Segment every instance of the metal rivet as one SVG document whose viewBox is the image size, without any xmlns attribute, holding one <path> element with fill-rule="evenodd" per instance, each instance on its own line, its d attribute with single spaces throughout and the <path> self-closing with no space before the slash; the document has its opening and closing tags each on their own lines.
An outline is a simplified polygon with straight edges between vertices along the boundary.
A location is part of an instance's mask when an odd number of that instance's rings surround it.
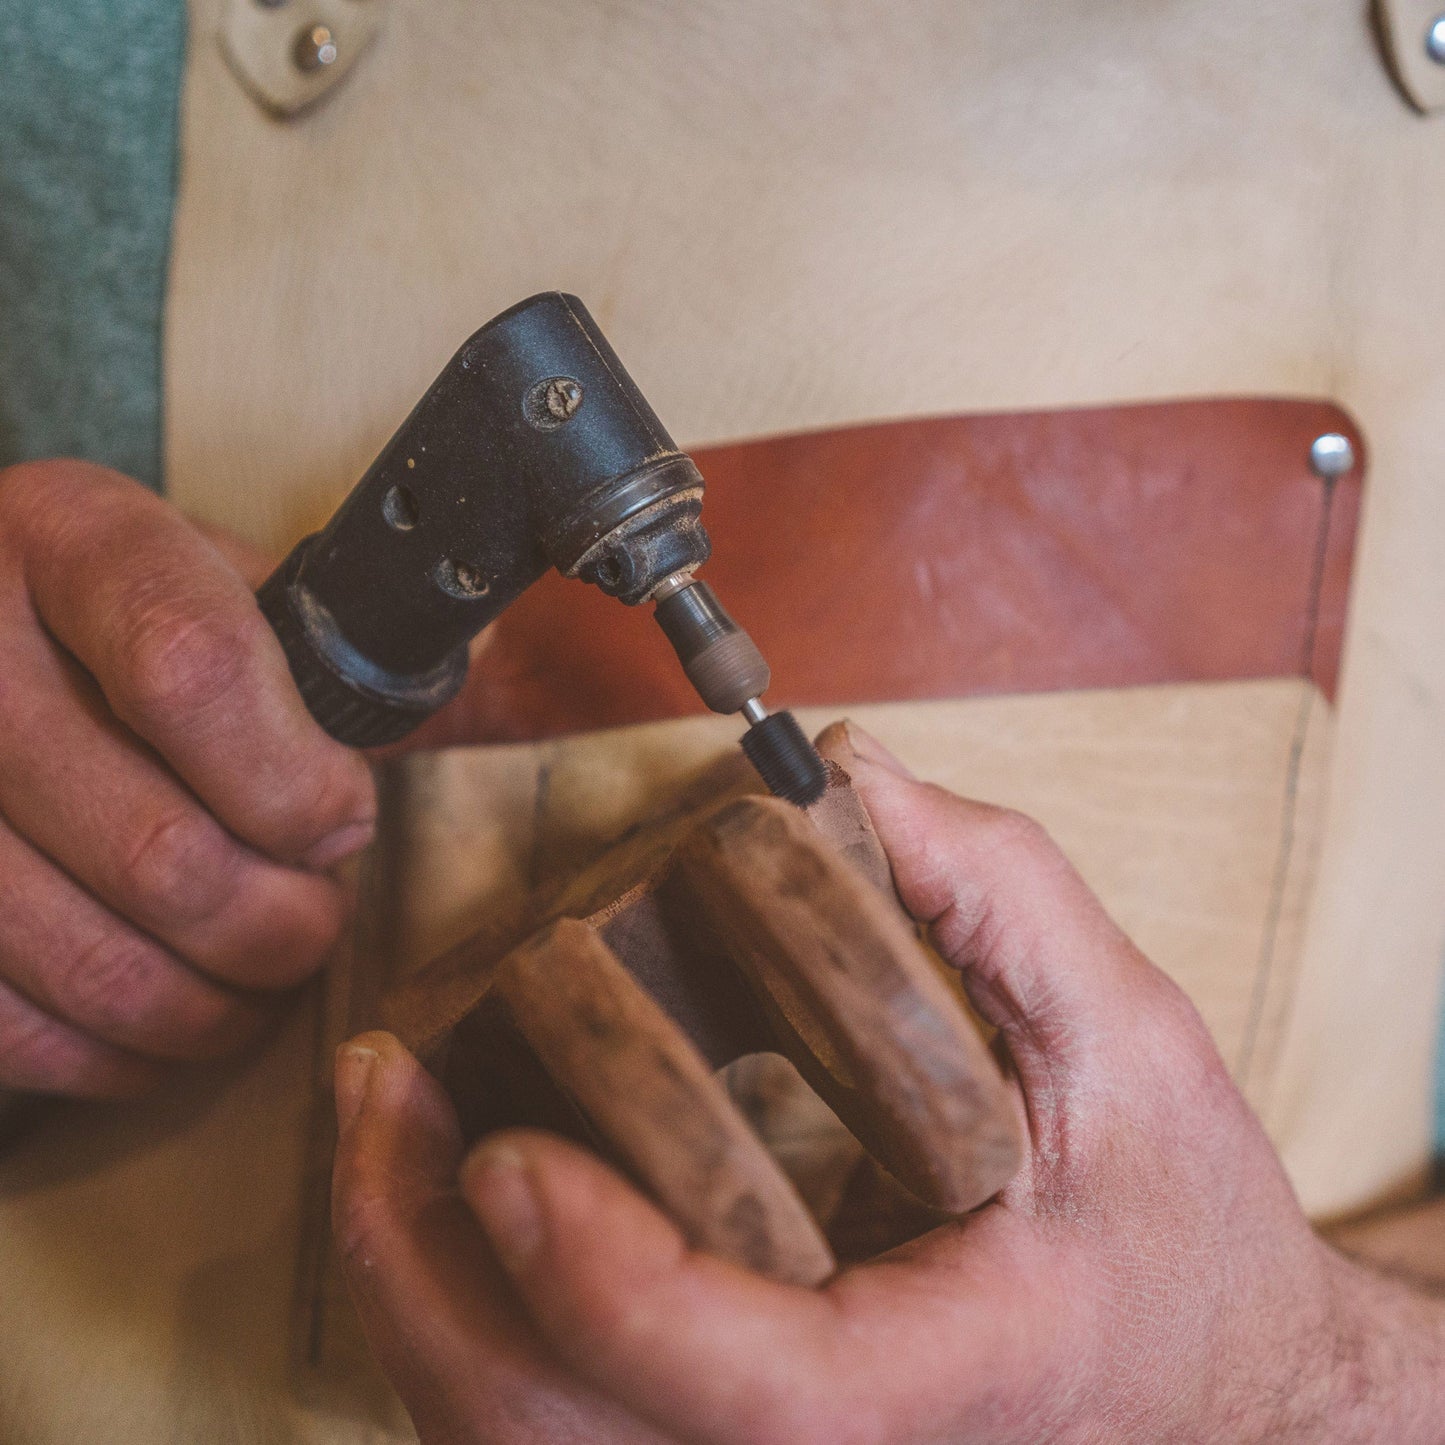
<svg viewBox="0 0 1445 1445">
<path fill-rule="evenodd" d="M 297 67 L 304 72 L 313 72 L 324 68 L 334 63 L 338 57 L 337 43 L 329 27 L 319 24 L 313 24 L 303 29 L 297 37 L 293 51 L 293 60 Z"/>
<path fill-rule="evenodd" d="M 541 430 L 555 429 L 571 419 L 580 408 L 584 395 L 582 385 L 571 377 L 559 376 L 546 379 L 531 388 L 524 400 L 524 413 L 531 424 Z"/>
<path fill-rule="evenodd" d="M 1427 30 L 1425 40 L 1426 54 L 1436 63 L 1445 65 L 1445 13 L 1441 13 L 1431 24 Z"/>
<path fill-rule="evenodd" d="M 1340 433 L 1324 433 L 1313 441 L 1310 454 L 1310 463 L 1313 471 L 1320 477 L 1326 479 L 1338 478 L 1352 470 L 1355 464 L 1355 452 L 1350 439 Z"/>
</svg>

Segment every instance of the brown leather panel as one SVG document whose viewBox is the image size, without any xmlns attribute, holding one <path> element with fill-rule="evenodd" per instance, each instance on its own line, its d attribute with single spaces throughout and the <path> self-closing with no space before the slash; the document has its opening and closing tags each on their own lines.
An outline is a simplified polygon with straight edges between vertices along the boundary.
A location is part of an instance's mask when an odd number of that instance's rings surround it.
<svg viewBox="0 0 1445 1445">
<path fill-rule="evenodd" d="M 772 663 L 772 705 L 833 704 L 1308 674 L 1334 695 L 1363 477 L 1363 440 L 1349 416 L 1329 403 L 1268 399 L 1217 399 L 1044 413 L 920 419 L 746 442 L 696 453 L 708 484 L 705 512 L 715 554 L 703 573 Z M 629 610 L 581 583 L 550 575 L 503 616 L 464 696 L 426 730 L 427 743 L 537 738 L 701 711 L 647 607 Z M 1348 434 L 1361 460 L 1349 475 L 1327 486 L 1309 468 L 1310 443 L 1325 430 Z"/>
</svg>

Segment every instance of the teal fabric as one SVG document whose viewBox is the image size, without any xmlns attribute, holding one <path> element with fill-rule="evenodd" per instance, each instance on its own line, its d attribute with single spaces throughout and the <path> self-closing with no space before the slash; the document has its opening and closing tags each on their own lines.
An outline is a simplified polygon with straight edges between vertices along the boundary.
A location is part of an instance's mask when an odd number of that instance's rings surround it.
<svg viewBox="0 0 1445 1445">
<path fill-rule="evenodd" d="M 185 0 L 0 0 L 0 463 L 51 455 L 74 455 L 110 464 L 158 488 L 161 481 L 161 321 L 176 175 L 179 98 L 185 42 Z"/>
</svg>

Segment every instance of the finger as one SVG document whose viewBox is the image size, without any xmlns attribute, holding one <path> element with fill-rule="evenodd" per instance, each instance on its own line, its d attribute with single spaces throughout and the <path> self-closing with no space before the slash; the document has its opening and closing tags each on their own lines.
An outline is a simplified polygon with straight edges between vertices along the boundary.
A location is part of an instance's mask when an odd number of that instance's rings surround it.
<svg viewBox="0 0 1445 1445">
<path fill-rule="evenodd" d="M 987 1020 L 1001 1030 L 1026 1085 L 1041 1085 L 1050 1066 L 1086 1060 L 1127 1030 L 1147 1025 L 1149 1008 L 1163 1003 L 1172 986 L 1131 945 L 1046 832 L 1032 820 L 1004 809 L 965 800 L 913 779 L 867 734 L 850 722 L 829 729 L 819 740 L 820 748 L 848 772 L 888 854 L 902 903 L 928 927 L 943 958 L 964 971 L 971 998 Z"/>
<path fill-rule="evenodd" d="M 98 1099 L 137 1097 L 160 1085 L 168 1077 L 165 1067 L 103 1043 L 50 1016 L 0 980 L 0 1085 L 15 1089 Z"/>
<path fill-rule="evenodd" d="M 533 1442 L 633 1442 L 644 1445 L 660 1437 L 560 1368 L 518 1308 L 507 1282 L 457 1189 L 456 1172 L 462 1149 L 455 1115 L 436 1081 L 388 1034 L 362 1034 L 338 1053 L 336 1078 L 339 1138 L 333 1185 L 334 1227 L 347 1280 L 372 1348 L 408 1408 L 422 1440 Z"/>
<path fill-rule="evenodd" d="M 0 977 L 47 1014 L 100 1041 L 158 1059 L 200 1061 L 230 1054 L 253 1037 L 268 1015 L 258 999 L 218 985 L 191 970 L 156 943 L 120 922 L 0 821 Z"/>
<path fill-rule="evenodd" d="M 529 1315 L 559 1357 L 579 1374 L 664 1429 L 693 1441 L 811 1441 L 816 1422 L 840 1384 L 840 1343 L 833 1314 L 824 1296 L 766 1280 L 725 1262 L 689 1251 L 677 1229 L 640 1194 L 592 1156 L 552 1136 L 532 1131 L 509 1131 L 486 1140 L 462 1167 L 462 1190 L 508 1273 Z"/>
<path fill-rule="evenodd" d="M 115 723 L 90 680 L 36 629 L 8 638 L 0 651 L 0 665 L 11 682 L 9 699 L 0 713 L 0 816 L 108 907 L 204 972 L 247 989 L 288 987 L 304 978 L 320 961 L 341 927 L 345 907 L 342 889 L 329 878 L 272 863 L 227 832 L 144 744 Z"/>
<path fill-rule="evenodd" d="M 987 1211 L 840 1277 L 819 1293 L 776 1283 L 688 1249 L 676 1229 L 632 1187 L 586 1152 L 544 1133 L 514 1131 L 484 1142 L 462 1168 L 462 1186 L 530 1316 L 557 1354 L 593 1384 L 682 1439 L 728 1445 L 838 1445 L 842 1442 L 942 1438 L 949 1427 L 963 1433 L 993 1425 L 996 1399 L 1021 1396 L 1057 1333 L 1076 1324 L 1081 1307 L 1067 1299 L 1067 1270 L 1047 1274 L 1032 1265 L 1044 1257 L 1022 1237 L 1029 1223 L 1000 1209 Z"/>
<path fill-rule="evenodd" d="M 43 484 L 7 499 L 8 517 L 36 611 L 44 625 L 95 678 L 116 715 L 156 750 L 232 832 L 275 858 L 321 867 L 365 844 L 373 829 L 375 806 L 370 775 L 362 760 L 327 736 L 309 715 L 291 678 L 285 657 L 245 582 L 192 526 L 146 490 L 100 468 L 58 462 L 42 469 Z"/>
</svg>

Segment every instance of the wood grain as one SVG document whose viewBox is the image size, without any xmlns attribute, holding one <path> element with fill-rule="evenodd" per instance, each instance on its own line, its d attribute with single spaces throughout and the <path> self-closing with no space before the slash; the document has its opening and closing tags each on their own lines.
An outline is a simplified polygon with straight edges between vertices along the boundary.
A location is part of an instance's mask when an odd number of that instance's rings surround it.
<svg viewBox="0 0 1445 1445">
<path fill-rule="evenodd" d="M 978 1031 L 931 965 L 901 911 L 856 871 L 835 866 L 836 853 L 799 811 L 774 798 L 745 798 L 703 821 L 682 846 L 679 861 L 690 890 L 766 1007 L 783 1052 L 866 1148 L 924 1203 L 949 1212 L 962 1213 L 989 1199 L 1016 1172 L 1022 1157 L 1021 1135 L 1012 1099 Z"/>
<path fill-rule="evenodd" d="M 697 1244 L 781 1279 L 814 1283 L 832 1269 L 817 1227 L 712 1071 L 763 1051 L 782 1054 L 858 1142 L 926 1207 L 955 1215 L 995 1195 L 1020 1164 L 1023 1138 L 1013 1098 L 972 1020 L 931 959 L 893 893 L 886 857 L 846 773 L 831 763 L 825 797 L 807 812 L 741 787 L 734 767 L 710 771 L 711 793 L 689 811 L 666 811 L 562 886 L 542 893 L 510 941 L 486 930 L 446 951 L 384 999 L 384 1022 L 432 1066 L 449 1090 L 468 1140 L 515 1123 L 543 1127 L 592 1143 L 633 1173 Z"/>
<path fill-rule="evenodd" d="M 815 1286 L 833 1272 L 833 1258 L 816 1223 L 697 1051 L 586 923 L 564 918 L 523 944 L 500 964 L 494 985 L 517 1027 L 553 1079 L 576 1102 L 602 1144 L 668 1212 L 693 1245 L 786 1282 Z"/>
</svg>

